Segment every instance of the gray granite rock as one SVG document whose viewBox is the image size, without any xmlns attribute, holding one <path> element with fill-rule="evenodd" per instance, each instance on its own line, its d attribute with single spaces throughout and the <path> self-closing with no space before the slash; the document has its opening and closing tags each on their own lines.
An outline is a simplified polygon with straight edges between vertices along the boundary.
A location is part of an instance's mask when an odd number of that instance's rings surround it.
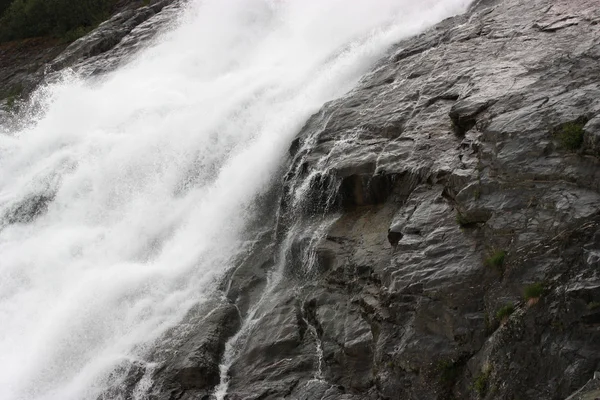
<svg viewBox="0 0 600 400">
<path fill-rule="evenodd" d="M 289 233 L 300 226 L 334 218 L 320 239 L 298 247 L 308 256 L 287 259 L 289 269 L 306 273 L 283 278 L 274 301 L 283 308 L 262 313 L 253 327 L 261 345 L 250 339 L 230 373 L 230 399 L 330 398 L 393 399 L 564 399 L 587 382 L 600 365 L 599 297 L 600 175 L 596 133 L 600 111 L 600 13 L 595 1 L 481 1 L 466 15 L 446 20 L 424 34 L 401 43 L 346 97 L 329 103 L 308 121 L 290 148 L 292 160 L 284 181 L 283 215 L 287 215 Z M 566 148 L 557 131 L 583 120 L 581 148 Z M 277 373 L 256 367 L 246 354 L 262 353 L 262 364 L 286 363 Z M 305 323 L 291 324 L 293 311 L 281 305 L 299 301 L 295 311 Z M 527 285 L 539 284 L 541 295 L 525 297 Z M 507 318 L 496 313 L 509 302 L 514 310 Z M 317 337 L 306 335 L 312 325 Z M 279 342 L 289 336 L 284 349 Z M 503 261 L 493 261 L 501 253 Z"/>
</svg>

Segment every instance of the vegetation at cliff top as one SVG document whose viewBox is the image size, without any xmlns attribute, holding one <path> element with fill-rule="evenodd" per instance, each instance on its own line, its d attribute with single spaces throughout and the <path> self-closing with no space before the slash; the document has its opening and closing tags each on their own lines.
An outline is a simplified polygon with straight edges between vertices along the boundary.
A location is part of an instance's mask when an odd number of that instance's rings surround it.
<svg viewBox="0 0 600 400">
<path fill-rule="evenodd" d="M 39 36 L 50 36 L 60 38 L 69 41 L 73 40 L 82 35 L 109 17 L 111 9 L 114 5 L 116 0 L 0 0 L 0 42 Z"/>
<path fill-rule="evenodd" d="M 3 14 L 5 10 L 9 7 L 13 0 L 0 0 L 0 16 Z"/>
</svg>

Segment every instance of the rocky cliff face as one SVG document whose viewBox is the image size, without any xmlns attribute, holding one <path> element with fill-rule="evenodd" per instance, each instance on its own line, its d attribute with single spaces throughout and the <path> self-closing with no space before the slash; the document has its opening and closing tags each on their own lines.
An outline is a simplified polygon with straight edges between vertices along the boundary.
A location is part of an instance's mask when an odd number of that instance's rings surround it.
<svg viewBox="0 0 600 400">
<path fill-rule="evenodd" d="M 259 304 L 248 334 L 230 369 L 229 399 L 476 399 L 564 399 L 584 385 L 600 367 L 600 94 L 600 9 L 596 1 L 506 0 L 480 3 L 467 15 L 448 20 L 422 35 L 401 43 L 349 96 L 329 104 L 310 119 L 291 147 L 292 160 L 284 182 L 279 229 L 287 232 L 277 245 L 287 247 L 284 258 L 274 252 L 274 264 L 282 263 L 283 279 L 272 287 L 268 302 L 248 293 L 230 296 L 233 302 L 242 302 L 241 317 L 247 319 L 247 302 Z M 254 287 L 261 276 L 242 271 L 258 267 L 254 262 L 242 265 L 233 277 L 233 287 Z"/>
<path fill-rule="evenodd" d="M 249 236 L 247 255 L 223 281 L 221 298 L 195 311 L 148 358 L 148 363 L 127 365 L 104 398 L 130 397 L 141 381 L 149 378 L 148 392 L 151 399 L 212 399 L 217 385 L 229 400 L 272 399 L 533 399 L 596 398 L 599 385 L 593 374 L 600 369 L 600 9 L 596 0 L 488 0 L 477 3 L 468 14 L 447 20 L 422 35 L 400 43 L 348 96 L 328 104 L 309 120 L 290 147 L 289 163 L 279 185 L 262 202 L 263 210 Z M 103 71 L 126 52 L 127 41 L 119 39 L 119 45 L 77 65 L 85 71 Z M 101 30 L 61 54 L 51 65 L 59 68 L 91 54 L 83 44 L 103 43 Z"/>
</svg>

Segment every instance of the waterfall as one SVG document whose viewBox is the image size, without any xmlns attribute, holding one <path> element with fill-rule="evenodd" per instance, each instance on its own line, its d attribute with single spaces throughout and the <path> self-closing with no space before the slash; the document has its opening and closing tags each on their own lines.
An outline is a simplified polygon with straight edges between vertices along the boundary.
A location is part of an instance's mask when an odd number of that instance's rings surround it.
<svg viewBox="0 0 600 400">
<path fill-rule="evenodd" d="M 41 87 L 34 95 L 38 103 L 18 130 L 0 126 L 0 353 L 0 398 L 4 400 L 71 399 L 96 399 L 106 388 L 107 377 L 125 362 L 141 358 L 150 349 L 160 345 L 160 337 L 180 322 L 189 310 L 213 297 L 236 256 L 245 250 L 243 231 L 261 204 L 257 200 L 278 182 L 290 143 L 309 116 L 326 102 L 347 93 L 392 44 L 466 8 L 468 0 L 319 0 L 200 0 L 189 2 L 173 26 L 119 69 L 93 80 L 65 70 L 60 81 Z"/>
</svg>

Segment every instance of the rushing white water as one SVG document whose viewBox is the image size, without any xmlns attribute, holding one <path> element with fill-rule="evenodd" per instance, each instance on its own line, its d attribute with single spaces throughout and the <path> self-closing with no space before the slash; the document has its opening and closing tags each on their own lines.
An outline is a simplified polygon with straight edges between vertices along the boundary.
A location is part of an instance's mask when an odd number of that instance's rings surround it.
<svg viewBox="0 0 600 400">
<path fill-rule="evenodd" d="M 256 197 L 267 188 L 285 156 L 288 145 L 307 117 L 325 102 L 347 92 L 391 44 L 450 15 L 464 11 L 469 0 L 204 0 L 190 3 L 177 27 L 127 65 L 97 81 L 87 82 L 67 75 L 62 83 L 43 89 L 45 109 L 35 124 L 19 132 L 0 133 L 0 219 L 0 297 L 0 400 L 93 399 L 103 390 L 103 377 L 126 359 L 135 359 L 170 327 L 176 325 L 190 307 L 204 300 L 215 290 L 215 281 L 227 270 Z M 31 222 L 7 224 L 7 218 L 24 200 L 41 195 L 53 197 L 46 211 Z"/>
</svg>

